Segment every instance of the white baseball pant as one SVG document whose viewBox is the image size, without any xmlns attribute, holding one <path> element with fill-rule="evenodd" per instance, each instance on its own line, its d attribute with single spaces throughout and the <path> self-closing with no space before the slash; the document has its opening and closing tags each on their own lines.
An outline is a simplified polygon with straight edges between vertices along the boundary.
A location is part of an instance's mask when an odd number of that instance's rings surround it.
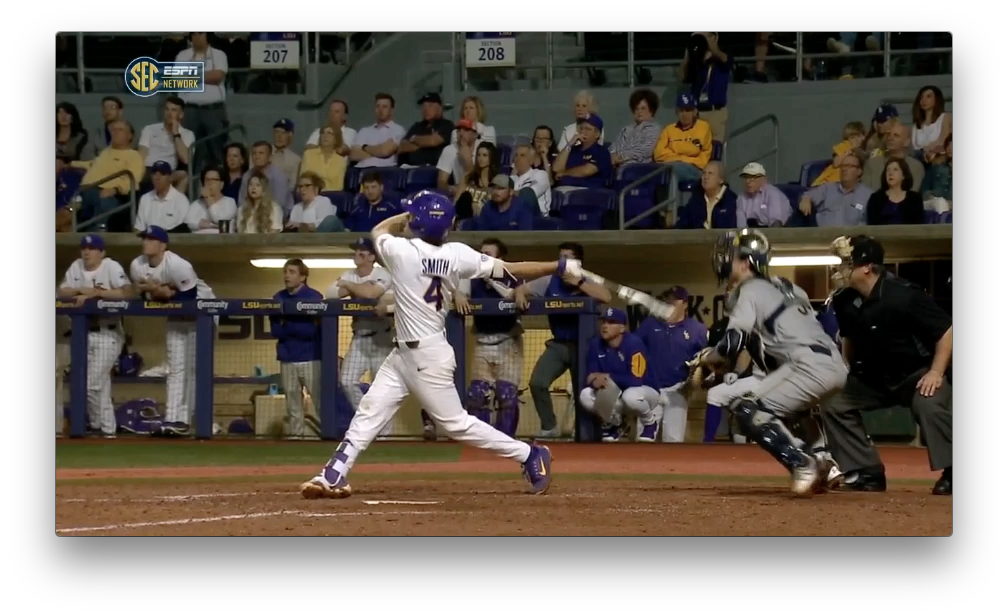
<svg viewBox="0 0 1008 616">
<path fill-rule="evenodd" d="M 100 429 L 103 434 L 112 435 L 116 434 L 116 422 L 111 395 L 111 372 L 121 352 L 125 337 L 119 328 L 110 330 L 103 326 L 100 330 L 88 332 L 87 397 L 88 424 L 91 429 Z"/>
<path fill-rule="evenodd" d="M 302 392 L 302 388 L 308 389 L 316 414 L 320 403 L 321 371 L 321 361 L 309 361 L 307 362 L 293 362 L 281 363 L 280 367 L 281 383 L 285 392 L 287 431 L 287 436 L 304 437 L 305 413 Z"/>
<path fill-rule="evenodd" d="M 352 339 L 346 355 L 343 360 L 340 371 L 340 384 L 355 412 L 359 409 L 363 395 L 359 387 L 359 383 L 366 372 L 370 372 L 372 383 L 375 378 L 379 368 L 392 350 L 390 341 L 387 334 L 364 335 L 355 332 Z M 386 437 L 392 430 L 391 419 L 388 424 L 382 427 L 381 435 Z"/>
<path fill-rule="evenodd" d="M 454 375 L 456 368 L 455 352 L 442 333 L 420 340 L 418 348 L 395 347 L 380 367 L 367 393 L 363 397 L 344 439 L 352 445 L 344 453 L 349 457 L 345 463 L 349 471 L 359 454 L 365 450 L 377 436 L 382 427 L 389 423 L 410 393 L 416 396 L 420 404 L 440 428 L 440 432 L 457 441 L 486 450 L 521 463 L 527 460 L 531 451 L 529 445 L 511 438 L 471 415 L 464 409 L 455 386 Z"/>
<path fill-rule="evenodd" d="M 659 393 L 649 386 L 637 386 L 622 390 L 613 408 L 611 417 L 603 417 L 595 412 L 595 406 L 596 390 L 590 387 L 583 388 L 578 396 L 584 409 L 597 415 L 606 425 L 618 425 L 622 423 L 623 415 L 629 413 L 637 416 L 642 423 L 651 424 L 658 420 L 659 402 Z"/>
<path fill-rule="evenodd" d="M 728 405 L 737 399 L 753 390 L 765 377 L 765 373 L 758 372 L 746 377 L 740 378 L 730 384 L 723 382 L 709 390 L 707 394 L 707 404 L 722 408 L 721 426 L 719 426 L 719 432 L 727 424 L 729 416 Z M 738 434 L 732 434 L 733 442 L 742 443 L 746 442 L 746 436 Z"/>
<path fill-rule="evenodd" d="M 64 406 L 65 402 L 64 391 L 64 370 L 70 366 L 70 346 L 68 342 L 60 342 L 56 345 L 56 380 L 55 419 L 56 435 L 62 435 L 64 428 Z M 57 338 L 60 340 L 67 340 L 63 338 Z"/>
<path fill-rule="evenodd" d="M 661 397 L 662 427 L 661 441 L 665 443 L 680 443 L 685 442 L 685 436 L 687 427 L 688 401 L 680 391 L 683 384 L 682 383 L 669 387 L 660 389 Z"/>
<path fill-rule="evenodd" d="M 168 370 L 166 379 L 167 399 L 165 421 L 190 423 L 195 404 L 196 323 L 189 321 L 179 321 L 169 320 L 166 324 L 166 359 Z"/>
</svg>

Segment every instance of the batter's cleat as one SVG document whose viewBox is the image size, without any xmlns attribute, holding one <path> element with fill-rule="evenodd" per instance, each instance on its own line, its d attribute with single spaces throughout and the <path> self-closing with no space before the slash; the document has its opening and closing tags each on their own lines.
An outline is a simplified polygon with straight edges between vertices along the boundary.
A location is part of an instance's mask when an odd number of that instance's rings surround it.
<svg viewBox="0 0 1008 616">
<path fill-rule="evenodd" d="M 190 427 L 188 423 L 178 421 L 180 422 L 165 422 L 161 424 L 159 432 L 160 436 L 185 436 L 189 431 Z"/>
<path fill-rule="evenodd" d="M 883 465 L 877 465 L 848 472 L 844 476 L 843 480 L 837 488 L 848 491 L 881 492 L 885 492 L 887 488 L 885 473 Z"/>
<path fill-rule="evenodd" d="M 300 488 L 300 492 L 303 498 L 310 500 L 326 498 L 335 499 L 343 499 L 352 496 L 352 490 L 350 485 L 344 477 L 339 477 L 335 484 L 330 483 L 324 476 L 320 475 L 315 477 L 308 481 L 301 484 Z"/>
<path fill-rule="evenodd" d="M 791 488 L 792 492 L 799 496 L 809 496 L 813 494 L 820 484 L 819 466 L 815 458 L 807 456 L 805 463 L 793 469 L 791 475 L 792 475 Z"/>
<path fill-rule="evenodd" d="M 657 440 L 658 426 L 659 426 L 658 421 L 650 424 L 643 424 L 641 431 L 638 437 L 638 441 L 642 442 L 653 443 Z"/>
<path fill-rule="evenodd" d="M 529 492 L 533 494 L 544 494 L 548 489 L 552 481 L 551 468 L 552 459 L 550 450 L 545 446 L 534 444 L 530 444 L 531 451 L 527 460 L 522 464 L 523 476 L 530 485 Z"/>
<path fill-rule="evenodd" d="M 830 490 L 835 490 L 842 483 L 844 476 L 833 457 L 828 453 L 821 451 L 814 454 L 819 470 L 819 483 L 817 492 L 824 492 Z"/>
<path fill-rule="evenodd" d="M 606 425 L 602 427 L 602 443 L 614 443 L 619 441 L 622 435 L 622 427 L 618 425 Z"/>
<path fill-rule="evenodd" d="M 952 467 L 950 466 L 944 470 L 940 478 L 933 487 L 932 492 L 933 495 L 952 495 Z"/>
</svg>

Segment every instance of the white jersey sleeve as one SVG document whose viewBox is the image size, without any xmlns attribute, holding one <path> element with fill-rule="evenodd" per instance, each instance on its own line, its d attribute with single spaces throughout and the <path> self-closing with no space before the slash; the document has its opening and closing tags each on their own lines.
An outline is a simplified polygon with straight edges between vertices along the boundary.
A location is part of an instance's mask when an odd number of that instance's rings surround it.
<svg viewBox="0 0 1008 616">
<path fill-rule="evenodd" d="M 121 264 L 114 260 L 107 258 L 103 260 L 103 265 L 108 268 L 108 278 L 112 289 L 118 289 L 131 285 Z"/>
<path fill-rule="evenodd" d="M 131 280 L 136 284 L 137 283 L 143 282 L 144 279 L 142 266 L 143 262 L 143 256 L 138 256 L 131 262 L 129 275 Z"/>
<path fill-rule="evenodd" d="M 375 241 L 376 252 L 388 269 L 394 272 L 396 270 L 404 255 L 413 250 L 409 242 L 406 238 L 396 236 L 390 233 L 386 233 L 379 236 Z"/>
<path fill-rule="evenodd" d="M 80 259 L 73 262 L 67 270 L 60 286 L 62 288 L 81 288 L 84 283 L 83 276 L 81 270 Z"/>
<path fill-rule="evenodd" d="M 478 252 L 467 245 L 459 243 L 452 243 L 451 246 L 456 255 L 459 278 L 464 279 L 487 278 L 492 276 L 497 259 L 488 256 Z"/>
<path fill-rule="evenodd" d="M 372 274 L 372 282 L 382 289 L 383 293 L 384 293 L 390 290 L 392 284 L 391 275 L 387 269 L 380 267 L 375 267 Z"/>
<path fill-rule="evenodd" d="M 171 253 L 170 255 L 166 254 L 165 273 L 166 282 L 182 293 L 197 287 L 198 278 L 191 263 L 175 254 Z"/>
</svg>

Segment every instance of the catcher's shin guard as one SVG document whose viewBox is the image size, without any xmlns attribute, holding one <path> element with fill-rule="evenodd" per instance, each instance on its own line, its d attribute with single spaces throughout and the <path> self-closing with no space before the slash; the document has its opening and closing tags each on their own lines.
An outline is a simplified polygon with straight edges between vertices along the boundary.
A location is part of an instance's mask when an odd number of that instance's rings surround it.
<svg viewBox="0 0 1008 616">
<path fill-rule="evenodd" d="M 811 457 L 802 451 L 801 444 L 793 435 L 779 418 L 764 408 L 760 400 L 748 395 L 738 399 L 731 404 L 730 408 L 743 432 L 769 453 L 781 464 L 790 471 L 809 464 Z"/>
<path fill-rule="evenodd" d="M 467 393 L 466 408 L 469 413 L 484 423 L 491 424 L 491 410 L 490 406 L 492 386 L 489 382 L 481 380 L 473 380 L 470 384 Z"/>
</svg>

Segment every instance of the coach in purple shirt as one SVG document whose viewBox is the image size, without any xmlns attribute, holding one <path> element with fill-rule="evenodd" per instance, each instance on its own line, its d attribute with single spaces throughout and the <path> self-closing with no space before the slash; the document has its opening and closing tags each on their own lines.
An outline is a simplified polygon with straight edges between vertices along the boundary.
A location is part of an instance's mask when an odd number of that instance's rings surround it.
<svg viewBox="0 0 1008 616">
<path fill-rule="evenodd" d="M 746 165 L 740 175 L 744 179 L 745 191 L 737 197 L 737 224 L 739 228 L 752 227 L 765 227 L 784 226 L 787 222 L 793 211 L 787 196 L 778 188 L 768 183 L 764 167 L 760 163 L 753 162 Z"/>
<path fill-rule="evenodd" d="M 533 215 L 531 209 L 525 206 L 513 198 L 514 182 L 508 175 L 498 174 L 492 179 L 490 200 L 485 202 L 476 221 L 477 228 L 481 231 L 502 231 L 533 230 Z"/>
<path fill-rule="evenodd" d="M 261 171 L 267 178 L 269 182 L 274 201 L 283 208 L 285 214 L 290 212 L 293 207 L 293 194 L 286 173 L 278 166 L 271 163 L 273 149 L 271 144 L 265 141 L 258 141 L 252 145 L 251 156 L 252 165 L 242 177 L 238 203 L 244 203 L 247 192 L 248 181 L 254 171 Z"/>
</svg>

